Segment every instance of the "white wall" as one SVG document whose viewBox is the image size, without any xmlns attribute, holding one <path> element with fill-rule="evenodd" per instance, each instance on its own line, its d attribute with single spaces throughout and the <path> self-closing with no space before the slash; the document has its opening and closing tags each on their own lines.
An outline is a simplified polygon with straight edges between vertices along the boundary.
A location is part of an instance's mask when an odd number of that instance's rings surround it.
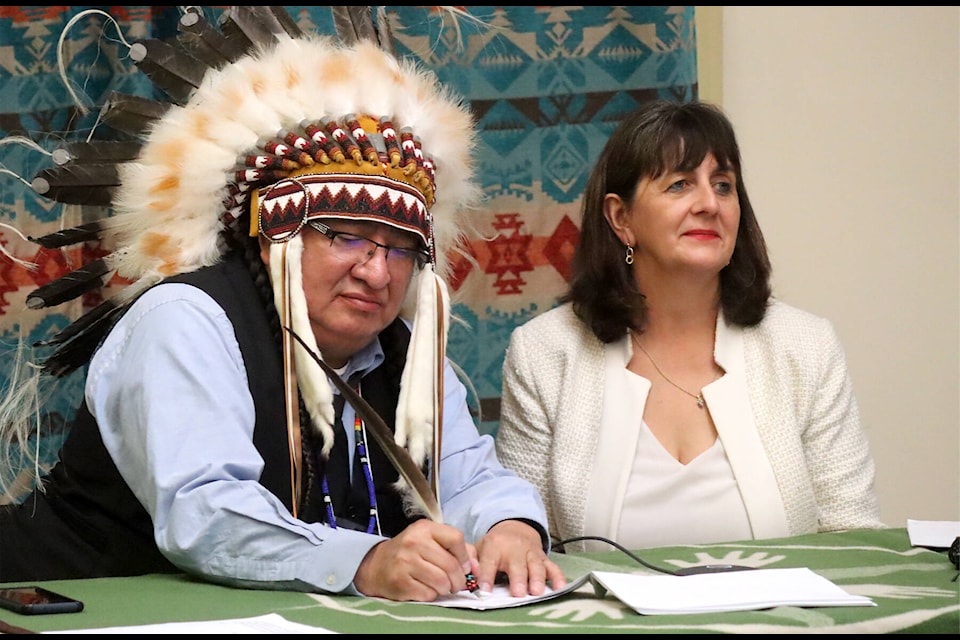
<svg viewBox="0 0 960 640">
<path fill-rule="evenodd" d="M 737 129 L 744 160 L 745 181 L 768 243 L 774 267 L 774 290 L 779 298 L 833 320 L 844 344 L 864 424 L 877 462 L 881 514 L 886 524 L 905 527 L 906 519 L 960 520 L 960 160 L 960 8 L 950 7 L 724 7 L 703 13 L 705 34 L 723 33 L 699 51 L 702 74 L 721 56 L 722 85 L 702 83 L 718 95 L 701 97 L 721 102 Z"/>
</svg>

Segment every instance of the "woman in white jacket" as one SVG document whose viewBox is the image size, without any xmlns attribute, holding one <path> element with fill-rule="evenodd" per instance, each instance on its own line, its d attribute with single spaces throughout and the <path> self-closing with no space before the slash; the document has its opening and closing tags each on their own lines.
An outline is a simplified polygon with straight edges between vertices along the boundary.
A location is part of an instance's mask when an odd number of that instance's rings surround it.
<svg viewBox="0 0 960 640">
<path fill-rule="evenodd" d="M 504 361 L 501 423 L 496 437 L 499 459 L 538 486 L 547 506 L 550 529 L 556 539 L 603 537 L 630 548 L 779 537 L 820 531 L 882 527 L 874 485 L 875 471 L 839 340 L 830 322 L 772 298 L 766 245 L 743 183 L 740 152 L 732 125 L 720 109 L 704 103 L 652 101 L 628 116 L 611 136 L 594 167 L 583 198 L 583 216 L 569 290 L 558 306 L 515 329 Z M 599 543 L 579 541 L 569 549 L 610 549 Z"/>
</svg>

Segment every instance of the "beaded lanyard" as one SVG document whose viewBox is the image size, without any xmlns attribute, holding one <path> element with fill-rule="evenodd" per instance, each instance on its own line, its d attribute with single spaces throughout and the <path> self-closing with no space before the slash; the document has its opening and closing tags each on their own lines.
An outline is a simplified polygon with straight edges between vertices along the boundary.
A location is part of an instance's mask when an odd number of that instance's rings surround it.
<svg viewBox="0 0 960 640">
<path fill-rule="evenodd" d="M 354 424 L 355 446 L 354 464 L 360 464 L 363 471 L 365 483 L 367 488 L 370 507 L 369 512 L 369 518 L 366 530 L 367 533 L 380 533 L 374 484 L 365 442 L 366 438 L 365 428 L 359 416 L 355 416 Z M 321 486 L 326 512 L 328 525 L 333 529 L 337 528 L 336 519 L 328 486 L 326 472 L 324 471 L 321 481 Z"/>
</svg>

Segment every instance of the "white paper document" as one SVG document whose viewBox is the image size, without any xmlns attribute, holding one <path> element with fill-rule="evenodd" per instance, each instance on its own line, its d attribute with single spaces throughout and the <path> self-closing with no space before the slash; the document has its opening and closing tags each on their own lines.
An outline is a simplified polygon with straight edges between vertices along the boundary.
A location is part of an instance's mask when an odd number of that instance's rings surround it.
<svg viewBox="0 0 960 640">
<path fill-rule="evenodd" d="M 642 575 L 596 571 L 591 574 L 594 582 L 627 605 L 644 615 L 697 613 L 754 610 L 780 606 L 814 607 L 833 606 L 875 606 L 874 602 L 866 597 L 851 595 L 827 579 L 806 568 L 786 568 L 699 574 L 686 576 L 658 575 Z"/>
<path fill-rule="evenodd" d="M 86 634 L 232 634 L 314 634 L 318 633 L 331 634 L 338 633 L 325 628 L 295 623 L 287 620 L 278 614 L 273 613 L 256 617 L 235 619 L 188 622 L 178 622 L 133 626 L 127 626 L 92 629 L 46 632 L 44 633 L 69 634 L 77 633 Z"/>
<path fill-rule="evenodd" d="M 516 597 L 510 595 L 509 586 L 504 584 L 494 584 L 492 592 L 479 591 L 475 592 L 463 591 L 447 596 L 442 596 L 433 601 L 422 603 L 438 606 L 478 610 L 490 610 L 520 606 L 544 600 L 555 598 L 572 591 L 586 584 L 590 577 L 588 573 L 575 580 L 571 581 L 562 589 L 554 590 L 547 586 L 544 594 L 536 596 L 532 595 Z"/>
<path fill-rule="evenodd" d="M 489 610 L 519 606 L 559 597 L 591 582 L 599 595 L 609 594 L 642 614 L 649 615 L 755 610 L 781 606 L 815 607 L 826 606 L 876 606 L 868 597 L 851 595 L 829 580 L 806 568 L 782 569 L 762 569 L 681 576 L 638 574 L 610 571 L 593 571 L 570 582 L 561 590 L 550 590 L 539 596 L 512 597 L 506 585 L 495 585 L 493 593 L 464 591 L 423 604 L 480 610 Z"/>
<path fill-rule="evenodd" d="M 940 548 L 948 548 L 960 534 L 960 521 L 936 521 L 914 520 L 907 519 L 907 528 L 911 546 L 918 546 Z"/>
</svg>

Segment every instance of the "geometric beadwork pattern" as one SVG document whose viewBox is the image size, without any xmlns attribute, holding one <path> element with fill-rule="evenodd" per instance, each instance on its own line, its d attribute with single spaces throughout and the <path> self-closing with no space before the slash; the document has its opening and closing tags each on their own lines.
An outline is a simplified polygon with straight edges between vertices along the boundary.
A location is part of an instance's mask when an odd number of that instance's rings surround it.
<svg viewBox="0 0 960 640">
<path fill-rule="evenodd" d="M 610 133 L 628 111 L 656 96 L 681 101 L 697 98 L 694 6 L 467 7 L 476 20 L 453 20 L 430 7 L 386 6 L 384 11 L 398 56 L 416 58 L 467 102 L 479 127 L 478 172 L 486 199 L 473 224 L 483 234 L 451 258 L 455 272 L 450 284 L 457 322 L 451 327 L 448 354 L 466 374 L 482 431 L 496 434 L 503 355 L 512 329 L 553 306 L 565 289 L 578 232 L 580 199 L 590 167 Z M 85 7 L 58 6 L 26 7 L 4 6 L 0 8 L 0 140 L 27 135 L 49 152 L 61 141 L 82 141 L 96 125 L 97 108 L 111 91 L 157 98 L 156 89 L 128 58 L 123 40 L 175 37 L 180 13 L 176 7 L 148 6 L 108 7 L 113 20 L 97 15 L 77 22 L 63 38 L 65 74 L 90 110 L 83 114 L 65 87 L 57 62 L 58 41 L 70 19 Z M 3 224 L 7 222 L 33 237 L 105 215 L 100 207 L 54 204 L 23 184 L 49 163 L 42 153 L 8 143 L 0 147 L 0 244 L 5 252 L 41 265 L 31 273 L 0 254 L 0 352 L 9 355 L 21 339 L 32 343 L 50 337 L 99 301 L 93 295 L 52 310 L 28 311 L 24 299 L 31 290 L 104 253 L 95 242 L 62 250 L 42 250 Z M 82 374 L 73 376 L 49 402 L 45 433 L 61 436 L 82 393 Z M 291 6 L 286 9 L 303 30 L 335 34 L 330 7 Z M 0 383 L 6 384 L 11 357 L 0 358 Z M 214 21 L 223 7 L 203 7 Z"/>
</svg>

